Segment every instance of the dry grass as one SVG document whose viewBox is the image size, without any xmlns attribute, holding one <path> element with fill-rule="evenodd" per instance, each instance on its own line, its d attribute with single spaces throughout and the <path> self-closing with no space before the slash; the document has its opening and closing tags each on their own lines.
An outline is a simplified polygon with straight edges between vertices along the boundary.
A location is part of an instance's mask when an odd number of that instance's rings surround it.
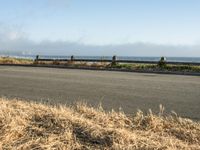
<svg viewBox="0 0 200 150">
<path fill-rule="evenodd" d="M 10 57 L 0 57 L 0 64 L 33 64 L 33 60 L 27 59 L 14 58 Z"/>
<path fill-rule="evenodd" d="M 15 100 L 9 100 L 1 98 L 0 101 L 0 148 L 5 150 L 12 149 L 70 149 L 139 149 L 200 149 L 200 124 L 191 120 L 178 117 L 176 115 L 170 116 L 155 115 L 150 112 L 149 114 L 145 115 L 140 111 L 132 117 L 126 115 L 122 112 L 105 112 L 101 107 L 94 109 L 96 108 L 89 107 L 83 104 L 78 104 L 74 107 L 60 106 L 52 106 Z"/>
</svg>

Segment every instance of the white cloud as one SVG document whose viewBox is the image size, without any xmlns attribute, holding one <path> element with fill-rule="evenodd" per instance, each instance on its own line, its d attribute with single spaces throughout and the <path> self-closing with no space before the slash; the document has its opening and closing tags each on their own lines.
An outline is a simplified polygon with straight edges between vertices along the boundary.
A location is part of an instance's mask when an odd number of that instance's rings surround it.
<svg viewBox="0 0 200 150">
<path fill-rule="evenodd" d="M 16 40 L 24 38 L 26 38 L 27 34 L 26 33 L 22 31 L 22 27 L 20 26 L 12 26 L 6 25 L 0 22 L 0 39 L 1 43 L 3 41 L 7 41 L 5 42 L 12 40 Z"/>
</svg>

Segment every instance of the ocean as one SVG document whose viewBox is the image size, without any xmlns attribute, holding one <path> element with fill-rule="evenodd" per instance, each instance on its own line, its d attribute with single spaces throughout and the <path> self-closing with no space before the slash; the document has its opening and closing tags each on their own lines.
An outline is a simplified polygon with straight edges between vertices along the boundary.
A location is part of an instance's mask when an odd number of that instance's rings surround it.
<svg viewBox="0 0 200 150">
<path fill-rule="evenodd" d="M 144 61 L 159 61 L 160 59 L 160 57 L 146 57 L 138 56 L 140 57 L 136 56 L 117 56 L 117 59 L 120 60 L 127 60 Z M 200 57 L 166 57 L 166 61 L 175 62 L 200 62 Z M 79 59 L 99 59 L 108 60 L 112 59 L 112 56 L 74 56 L 75 60 L 76 58 Z M 40 55 L 40 58 L 51 59 L 70 59 L 71 56 L 61 56 L 45 55 Z M 9 55 L 10 57 L 21 58 L 35 59 L 36 57 L 36 55 Z M 4 55 L 0 55 L 1 56 L 6 56 Z"/>
</svg>

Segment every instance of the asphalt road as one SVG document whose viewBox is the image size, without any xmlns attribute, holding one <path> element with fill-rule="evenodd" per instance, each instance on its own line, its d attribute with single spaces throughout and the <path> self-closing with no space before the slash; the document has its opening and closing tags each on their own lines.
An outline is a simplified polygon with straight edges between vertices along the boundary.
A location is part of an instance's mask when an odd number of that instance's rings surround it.
<svg viewBox="0 0 200 150">
<path fill-rule="evenodd" d="M 79 70 L 67 69 L 44 68 L 30 67 L 16 67 L 0 66 L 0 96 L 11 98 L 18 98 L 26 100 L 47 101 L 51 103 L 64 103 L 71 104 L 77 101 L 85 101 L 90 104 L 97 106 L 100 102 L 107 111 L 113 109 L 117 110 L 121 107 L 125 113 L 133 113 L 139 109 L 146 111 L 150 108 L 156 113 L 159 109 L 159 104 L 164 105 L 166 112 L 174 111 L 181 116 L 200 120 L 200 77 L 194 76 L 166 75 L 153 74 L 133 73 L 122 72 L 100 71 Z"/>
</svg>

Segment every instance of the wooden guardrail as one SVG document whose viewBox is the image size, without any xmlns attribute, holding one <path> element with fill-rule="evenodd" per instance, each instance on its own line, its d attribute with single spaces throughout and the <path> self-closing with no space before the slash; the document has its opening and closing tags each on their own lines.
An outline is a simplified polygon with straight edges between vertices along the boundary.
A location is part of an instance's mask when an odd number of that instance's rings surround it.
<svg viewBox="0 0 200 150">
<path fill-rule="evenodd" d="M 43 61 L 49 62 L 50 61 L 64 61 L 69 62 L 67 61 L 76 62 L 106 62 L 115 64 L 118 63 L 129 63 L 146 64 L 158 64 L 159 61 L 146 61 L 130 60 L 123 60 L 117 59 L 117 56 L 113 56 L 112 59 L 78 59 L 78 58 L 76 59 L 73 55 L 68 59 L 44 59 L 39 57 L 39 55 L 37 55 L 35 60 L 36 62 Z M 197 66 L 200 65 L 200 63 L 198 62 L 177 62 L 169 61 L 165 61 L 166 64 L 179 65 L 193 65 Z"/>
</svg>

